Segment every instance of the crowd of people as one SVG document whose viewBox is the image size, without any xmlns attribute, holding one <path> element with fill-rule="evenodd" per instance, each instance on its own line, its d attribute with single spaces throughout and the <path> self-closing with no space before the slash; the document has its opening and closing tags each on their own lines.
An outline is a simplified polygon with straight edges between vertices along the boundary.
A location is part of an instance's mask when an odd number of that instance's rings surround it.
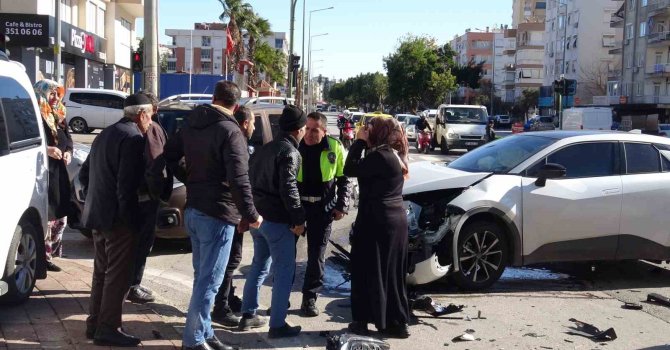
<svg viewBox="0 0 670 350">
<path fill-rule="evenodd" d="M 136 302 L 154 301 L 153 292 L 141 284 L 146 259 L 152 248 L 159 204 L 169 198 L 174 176 L 185 184 L 188 192 L 183 222 L 191 240 L 194 281 L 183 334 L 183 348 L 188 349 L 233 349 L 216 338 L 212 326 L 212 321 L 243 330 L 269 326 L 269 338 L 293 337 L 301 333 L 301 327 L 286 323 L 290 295 L 296 272 L 296 246 L 300 237 L 306 237 L 308 258 L 302 291 L 301 316 L 318 317 L 317 299 L 323 286 L 325 254 L 333 223 L 348 214 L 352 178 L 357 178 L 360 187 L 359 208 L 352 235 L 352 320 L 347 329 L 357 334 L 367 334 L 370 323 L 387 337 L 408 338 L 409 307 L 405 280 L 407 264 L 407 227 L 401 194 L 404 181 L 408 176 L 408 145 L 403 131 L 395 119 L 373 118 L 359 130 L 348 154 L 338 139 L 327 134 L 327 118 L 318 112 L 308 114 L 296 106 L 286 105 L 279 119 L 280 133 L 269 143 L 252 152 L 247 143 L 254 132 L 255 116 L 248 108 L 238 106 L 241 91 L 233 82 L 221 81 L 215 85 L 212 103 L 196 107 L 176 134 L 168 139 L 157 118 L 157 98 L 149 93 L 139 92 L 128 97 L 124 104 L 124 117 L 97 136 L 78 176 L 87 199 L 80 219 L 72 207 L 66 167 L 72 156 L 72 140 L 67 130 L 62 87 L 53 81 L 41 81 L 35 85 L 49 142 L 50 198 L 50 220 L 46 254 L 58 255 L 65 218 L 73 214 L 83 227 L 93 230 L 94 267 L 86 336 L 98 345 L 137 346 L 141 341 L 122 328 L 122 305 L 126 299 Z M 232 277 L 242 258 L 243 234 L 249 230 L 253 241 L 253 257 L 240 304 L 241 317 L 235 316 Z M 259 291 L 271 270 L 273 281 L 269 321 L 259 313 Z M 49 271 L 59 271 L 52 262 Z"/>
</svg>

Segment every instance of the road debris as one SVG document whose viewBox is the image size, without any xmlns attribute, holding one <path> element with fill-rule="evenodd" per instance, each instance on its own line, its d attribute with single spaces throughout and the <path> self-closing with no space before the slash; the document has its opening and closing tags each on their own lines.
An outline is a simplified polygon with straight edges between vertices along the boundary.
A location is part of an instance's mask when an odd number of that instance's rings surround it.
<svg viewBox="0 0 670 350">
<path fill-rule="evenodd" d="M 454 342 L 458 342 L 475 341 L 476 339 L 472 334 L 468 333 L 465 333 L 451 340 Z"/>
<path fill-rule="evenodd" d="M 647 301 L 650 302 L 656 303 L 665 306 L 670 307 L 670 298 L 661 295 L 656 293 L 649 293 L 647 297 Z"/>
<path fill-rule="evenodd" d="M 532 332 L 531 333 L 527 333 L 522 336 L 525 337 L 530 337 L 537 338 L 546 337 L 546 335 L 540 335 L 536 333 Z"/>
<path fill-rule="evenodd" d="M 390 350 L 390 344 L 382 340 L 370 337 L 354 335 L 355 334 L 344 333 L 346 334 L 331 336 L 327 338 L 326 350 L 351 350 L 355 349 L 378 350 Z"/>
<path fill-rule="evenodd" d="M 639 303 L 625 302 L 621 307 L 625 309 L 634 310 L 641 310 L 643 309 L 642 305 L 638 304 Z"/>
<path fill-rule="evenodd" d="M 440 304 L 434 302 L 431 297 L 425 296 L 420 296 L 410 302 L 411 308 L 415 310 L 423 311 L 429 314 L 434 317 L 438 317 L 450 314 L 461 312 L 465 306 L 463 305 L 458 305 L 450 304 L 446 307 Z"/>
<path fill-rule="evenodd" d="M 612 341 L 618 338 L 615 331 L 613 328 L 608 328 L 607 330 L 603 331 L 593 325 L 571 318 L 570 321 L 575 323 L 577 327 L 569 327 L 573 330 L 565 333 L 572 335 L 580 336 L 585 337 L 597 342 L 608 341 Z"/>
</svg>

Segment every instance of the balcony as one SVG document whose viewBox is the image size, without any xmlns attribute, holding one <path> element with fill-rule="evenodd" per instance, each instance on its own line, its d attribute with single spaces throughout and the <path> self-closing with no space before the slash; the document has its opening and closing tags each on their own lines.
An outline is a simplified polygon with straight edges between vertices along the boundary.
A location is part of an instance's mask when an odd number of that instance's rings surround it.
<svg viewBox="0 0 670 350">
<path fill-rule="evenodd" d="M 664 31 L 666 32 L 662 32 L 650 33 L 647 38 L 647 44 L 650 46 L 659 46 L 666 45 L 670 44 L 670 31 Z"/>
<path fill-rule="evenodd" d="M 609 54 L 615 55 L 617 54 L 621 54 L 623 51 L 623 42 L 622 40 L 618 40 L 616 41 L 615 41 L 611 49 L 609 50 Z"/>
<path fill-rule="evenodd" d="M 670 12 L 670 0 L 650 0 L 647 6 L 647 13 L 648 17 L 651 17 L 663 14 L 666 14 Z"/>
<path fill-rule="evenodd" d="M 651 95 L 648 95 L 644 96 L 636 96 L 632 99 L 634 103 L 647 104 L 670 104 L 670 96 L 661 96 Z"/>
<path fill-rule="evenodd" d="M 660 76 L 665 77 L 670 76 L 670 64 L 655 64 L 646 67 L 646 74 L 654 76 Z"/>
<path fill-rule="evenodd" d="M 621 17 L 616 13 L 611 16 L 610 25 L 611 28 L 623 28 L 624 26 L 625 19 Z"/>
</svg>

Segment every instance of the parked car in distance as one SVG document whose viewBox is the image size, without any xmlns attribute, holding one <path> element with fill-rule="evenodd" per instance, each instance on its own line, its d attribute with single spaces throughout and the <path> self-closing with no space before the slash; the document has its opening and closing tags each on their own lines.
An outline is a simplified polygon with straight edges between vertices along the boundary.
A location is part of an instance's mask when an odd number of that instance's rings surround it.
<svg viewBox="0 0 670 350">
<path fill-rule="evenodd" d="M 357 133 L 359 129 L 363 126 L 371 119 L 376 117 L 387 118 L 393 118 L 393 116 L 379 112 L 374 112 L 372 113 L 367 113 L 362 116 L 359 121 L 355 122 L 355 132 Z"/>
<path fill-rule="evenodd" d="M 465 149 L 469 151 L 485 143 L 485 130 L 488 119 L 487 109 L 483 106 L 471 105 L 447 105 L 445 104 L 438 107 L 438 114 L 435 120 L 433 143 L 440 148 L 442 154 L 448 154 L 451 149 Z"/>
<path fill-rule="evenodd" d="M 536 116 L 534 120 L 531 125 L 530 130 L 533 131 L 540 131 L 555 130 L 555 126 L 552 117 L 544 116 Z"/>
<path fill-rule="evenodd" d="M 359 123 L 362 118 L 365 114 L 366 113 L 360 112 L 352 112 L 350 115 L 351 121 L 355 124 Z"/>
<path fill-rule="evenodd" d="M 177 94 L 179 95 L 174 95 L 164 99 L 159 102 L 159 107 L 163 107 L 172 104 L 181 102 L 182 103 L 190 103 L 198 105 L 212 102 L 213 94 Z"/>
<path fill-rule="evenodd" d="M 511 125 L 511 119 L 509 115 L 497 115 L 493 117 L 494 119 L 495 126 L 507 126 L 507 127 Z"/>
<path fill-rule="evenodd" d="M 413 115 L 408 115 L 404 120 L 403 122 L 408 142 L 412 142 L 416 141 L 417 137 L 416 128 L 415 126 L 420 117 Z"/>
<path fill-rule="evenodd" d="M 67 109 L 67 118 L 69 122 L 70 129 L 75 133 L 89 133 L 97 129 L 101 129 L 111 125 L 123 118 L 123 108 L 125 99 L 128 95 L 126 93 L 114 90 L 98 89 L 68 88 L 63 101 Z"/>
<path fill-rule="evenodd" d="M 449 275 L 460 288 L 472 290 L 483 289 L 496 282 L 507 266 L 523 266 L 540 263 L 644 259 L 654 261 L 670 260 L 670 216 L 666 215 L 670 196 L 670 140 L 659 136 L 607 131 L 546 131 L 517 134 L 497 140 L 462 156 L 448 165 L 428 162 L 410 163 L 410 179 L 405 181 L 403 193 L 408 214 L 409 234 L 409 284 L 425 284 Z"/>
<path fill-rule="evenodd" d="M 3 170 L 0 174 L 0 184 L 4 200 L 0 202 L 0 211 L 2 215 L 0 222 L 0 304 L 17 304 L 29 298 L 33 291 L 37 279 L 46 279 L 46 261 L 44 237 L 46 236 L 48 215 L 48 177 L 46 143 L 44 136 L 43 124 L 33 87 L 23 65 L 9 60 L 5 53 L 0 50 L 0 166 Z"/>
<path fill-rule="evenodd" d="M 338 107 L 336 106 L 330 106 L 328 110 L 330 112 L 338 112 Z"/>
<path fill-rule="evenodd" d="M 411 117 L 416 115 L 410 114 L 395 114 L 394 117 L 404 129 L 407 126 L 406 121 Z"/>
<path fill-rule="evenodd" d="M 612 125 L 612 108 L 608 107 L 586 107 L 582 108 L 570 108 L 563 111 L 563 115 L 562 130 L 610 130 Z"/>
</svg>

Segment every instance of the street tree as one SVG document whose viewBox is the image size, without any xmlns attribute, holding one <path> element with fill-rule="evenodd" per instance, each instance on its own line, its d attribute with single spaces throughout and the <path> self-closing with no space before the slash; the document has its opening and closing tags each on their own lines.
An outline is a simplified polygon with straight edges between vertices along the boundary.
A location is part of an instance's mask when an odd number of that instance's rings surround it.
<svg viewBox="0 0 670 350">
<path fill-rule="evenodd" d="M 429 37 L 408 35 L 400 41 L 396 51 L 384 58 L 384 66 L 387 71 L 389 91 L 389 96 L 392 102 L 410 110 L 415 113 L 422 102 L 434 105 L 441 103 L 446 98 L 446 93 L 455 89 L 455 80 L 451 72 L 444 67 L 443 62 L 438 55 L 438 48 L 434 39 Z M 444 71 L 441 73 L 437 70 Z"/>
<path fill-rule="evenodd" d="M 260 83 L 258 77 L 259 70 L 254 59 L 256 58 L 255 53 L 259 42 L 263 43 L 261 39 L 268 36 L 272 33 L 270 22 L 266 19 L 262 17 L 257 13 L 248 14 L 249 21 L 247 26 L 248 44 L 248 55 L 255 65 L 251 68 L 248 78 L 248 84 L 256 89 Z"/>
<path fill-rule="evenodd" d="M 242 0 L 219 0 L 219 1 L 223 7 L 223 11 L 219 17 L 222 21 L 226 22 L 233 40 L 235 43 L 235 48 L 232 60 L 229 60 L 229 70 L 234 71 L 238 64 L 244 57 L 245 53 L 245 49 L 242 38 L 243 38 L 243 30 L 246 29 L 251 18 L 254 15 L 253 8 L 250 4 Z"/>
<path fill-rule="evenodd" d="M 285 78 L 284 75 L 284 70 L 287 64 L 287 58 L 284 53 L 272 47 L 267 42 L 259 42 L 254 51 L 254 70 L 265 75 L 268 82 L 283 82 Z M 255 81 L 253 85 L 258 87 L 259 81 Z"/>
<path fill-rule="evenodd" d="M 522 95 L 519 101 L 519 106 L 521 110 L 525 116 L 533 107 L 533 109 L 538 105 L 539 101 L 539 89 L 526 89 L 522 91 Z"/>
</svg>

